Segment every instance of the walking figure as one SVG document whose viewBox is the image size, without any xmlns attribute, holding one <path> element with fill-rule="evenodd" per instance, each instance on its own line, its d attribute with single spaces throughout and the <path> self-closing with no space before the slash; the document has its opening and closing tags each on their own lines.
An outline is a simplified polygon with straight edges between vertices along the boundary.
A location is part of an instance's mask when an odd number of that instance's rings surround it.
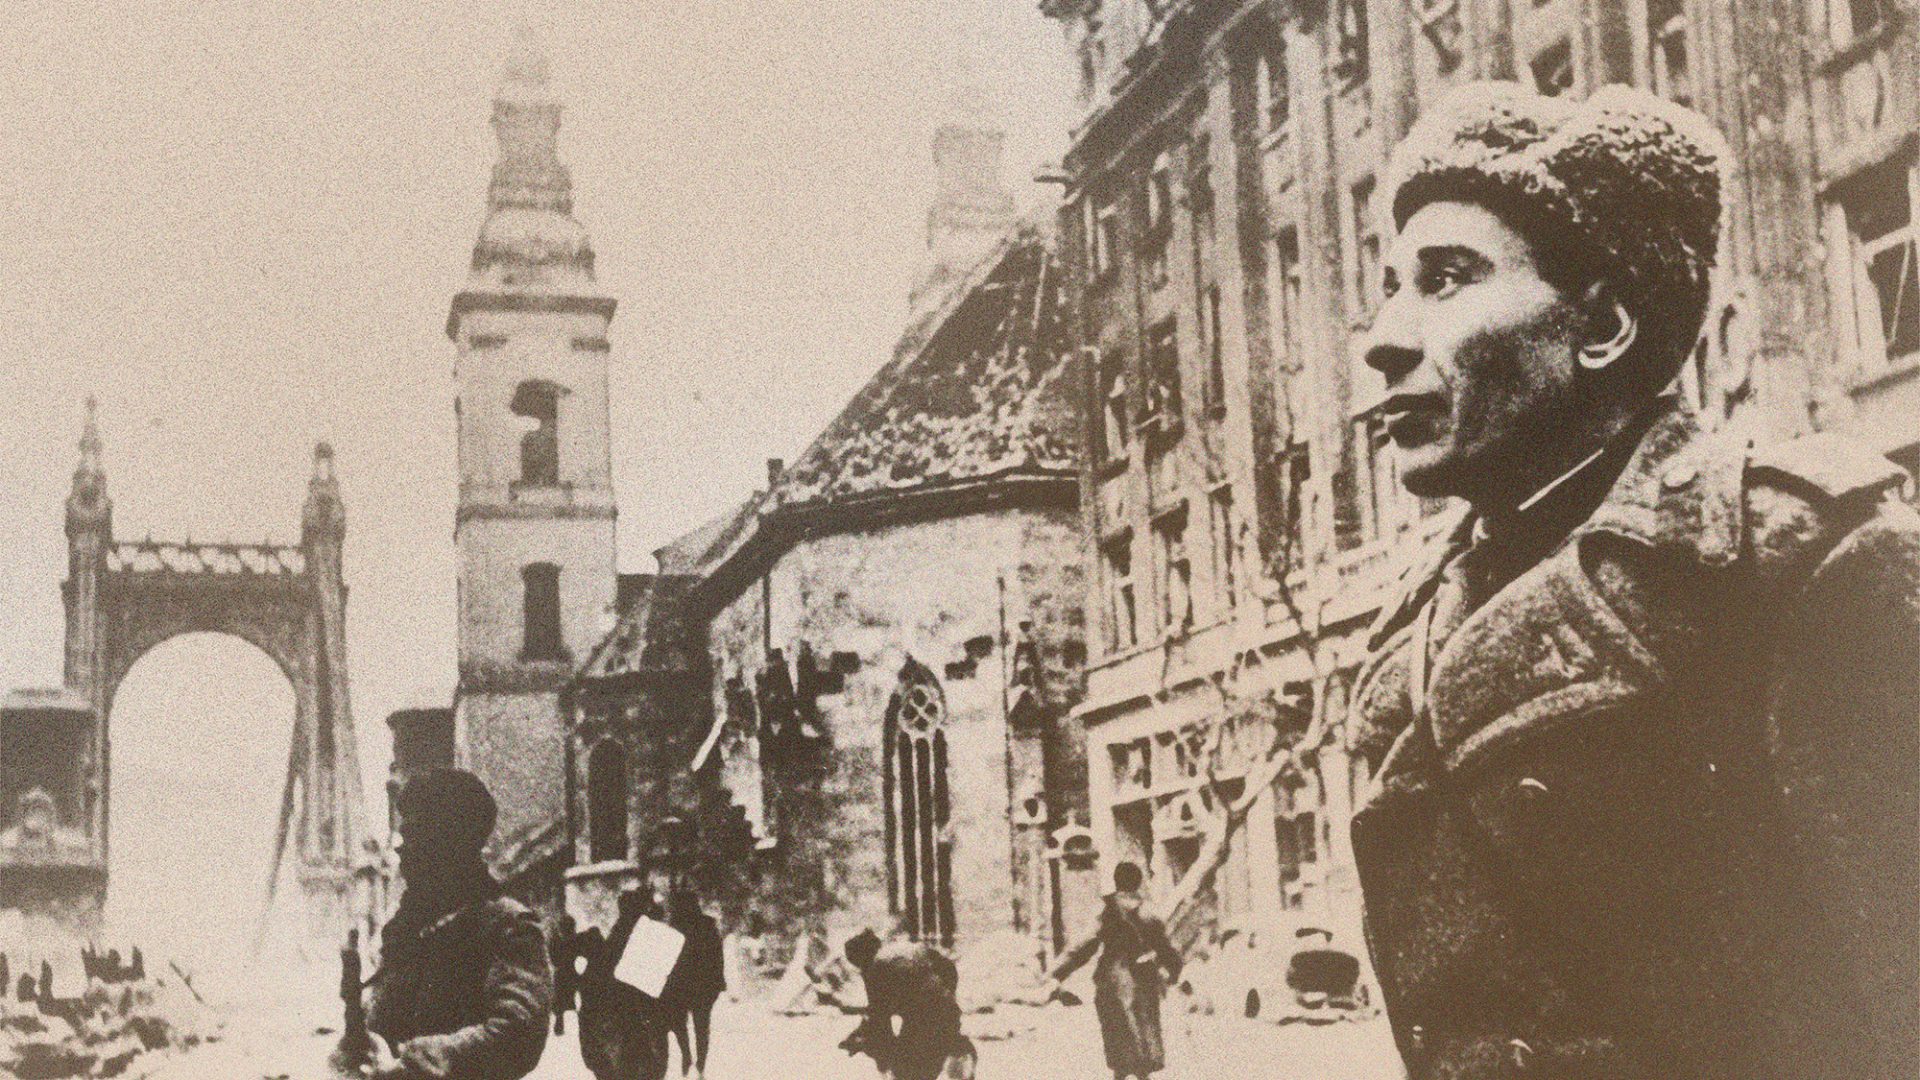
<svg viewBox="0 0 1920 1080">
<path fill-rule="evenodd" d="M 683 1076 L 689 1072 L 704 1080 L 710 1040 L 712 1010 L 718 997 L 726 988 L 721 936 L 716 921 L 702 909 L 696 892 L 683 883 L 670 894 L 668 924 L 685 936 L 682 949 L 662 991 L 661 1000 L 668 1016 L 668 1025 L 679 1047 Z"/>
<path fill-rule="evenodd" d="M 1116 1080 L 1150 1077 L 1166 1067 L 1160 1009 L 1165 989 L 1160 970 L 1177 979 L 1182 960 L 1171 944 L 1161 920 L 1143 911 L 1144 872 L 1133 861 L 1121 861 L 1114 869 L 1115 892 L 1108 896 L 1094 933 L 1067 950 L 1050 974 L 1046 989 L 1049 997 L 1057 993 L 1061 982 L 1099 953 L 1094 972 L 1096 1014 L 1100 1024 L 1105 1059 Z"/>
</svg>

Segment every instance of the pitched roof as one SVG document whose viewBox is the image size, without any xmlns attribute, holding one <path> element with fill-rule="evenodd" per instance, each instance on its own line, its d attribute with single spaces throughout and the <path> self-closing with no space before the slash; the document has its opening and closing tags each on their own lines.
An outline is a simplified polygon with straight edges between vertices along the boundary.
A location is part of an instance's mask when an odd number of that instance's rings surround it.
<svg viewBox="0 0 1920 1080">
<path fill-rule="evenodd" d="M 700 651 L 699 630 L 682 616 L 683 599 L 697 579 L 688 575 L 626 575 L 630 598 L 613 629 L 596 647 L 579 670 L 578 678 L 585 680 L 609 678 L 636 673 L 665 673 L 686 671 L 694 666 L 696 654 Z"/>
<path fill-rule="evenodd" d="M 1029 225 L 1014 232 L 967 276 L 955 282 L 945 300 L 903 334 L 893 356 L 775 483 L 768 502 L 773 506 L 823 502 L 1026 470 L 1072 472 L 1079 438 L 1072 391 L 1065 376 L 1059 275 L 1045 237 Z"/>
</svg>

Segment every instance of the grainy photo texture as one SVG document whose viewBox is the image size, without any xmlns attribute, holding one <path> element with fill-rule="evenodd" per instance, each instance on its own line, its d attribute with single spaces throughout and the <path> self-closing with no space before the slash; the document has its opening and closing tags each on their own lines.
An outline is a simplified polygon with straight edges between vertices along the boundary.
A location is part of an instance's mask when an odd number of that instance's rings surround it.
<svg viewBox="0 0 1920 1080">
<path fill-rule="evenodd" d="M 1908 0 L 802 0 L 342 3 L 25 0 L 0 13 L 0 542 L 0 1066 L 0 1077 L 313 1080 L 1099 1080 L 1891 1080 L 1920 1073 L 1920 15 Z"/>
</svg>

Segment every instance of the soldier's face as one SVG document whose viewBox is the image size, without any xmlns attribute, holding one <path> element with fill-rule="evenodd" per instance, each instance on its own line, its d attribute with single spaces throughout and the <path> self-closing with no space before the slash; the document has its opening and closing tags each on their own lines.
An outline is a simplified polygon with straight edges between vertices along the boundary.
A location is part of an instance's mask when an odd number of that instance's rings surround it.
<svg viewBox="0 0 1920 1080">
<path fill-rule="evenodd" d="M 1578 308 L 1575 298 L 1543 279 L 1528 241 L 1485 208 L 1464 202 L 1435 202 L 1414 212 L 1388 252 L 1383 279 L 1384 301 L 1365 344 L 1364 361 L 1387 380 L 1383 410 L 1388 433 L 1400 455 L 1402 482 L 1415 494 L 1434 497 L 1457 496 L 1481 506 L 1524 498 L 1531 456 L 1538 457 L 1573 401 Z"/>
</svg>

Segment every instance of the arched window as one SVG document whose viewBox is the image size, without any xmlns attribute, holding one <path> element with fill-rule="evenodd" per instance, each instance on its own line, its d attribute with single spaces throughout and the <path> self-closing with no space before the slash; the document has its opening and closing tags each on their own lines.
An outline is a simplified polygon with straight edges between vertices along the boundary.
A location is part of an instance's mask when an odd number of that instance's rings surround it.
<svg viewBox="0 0 1920 1080">
<path fill-rule="evenodd" d="M 537 563 L 523 567 L 523 641 L 522 658 L 530 660 L 565 660 L 566 656 L 561 630 L 559 591 L 559 567 L 550 563 Z"/>
<path fill-rule="evenodd" d="M 589 803 L 588 814 L 590 857 L 594 863 L 628 858 L 628 830 L 626 768 L 626 750 L 619 741 L 609 738 L 596 745 L 589 755 L 588 774 Z"/>
<path fill-rule="evenodd" d="M 909 935 L 918 940 L 934 940 L 950 948 L 954 938 L 954 911 L 951 882 L 952 850 L 944 693 L 931 671 L 909 658 L 887 708 L 883 736 L 883 786 L 890 908 L 901 917 Z"/>
<path fill-rule="evenodd" d="M 550 487 L 559 483 L 557 430 L 558 402 L 562 388 L 544 380 L 522 382 L 516 389 L 511 405 L 513 414 L 531 421 L 532 427 L 522 435 L 520 451 L 521 461 L 520 483 Z"/>
</svg>

